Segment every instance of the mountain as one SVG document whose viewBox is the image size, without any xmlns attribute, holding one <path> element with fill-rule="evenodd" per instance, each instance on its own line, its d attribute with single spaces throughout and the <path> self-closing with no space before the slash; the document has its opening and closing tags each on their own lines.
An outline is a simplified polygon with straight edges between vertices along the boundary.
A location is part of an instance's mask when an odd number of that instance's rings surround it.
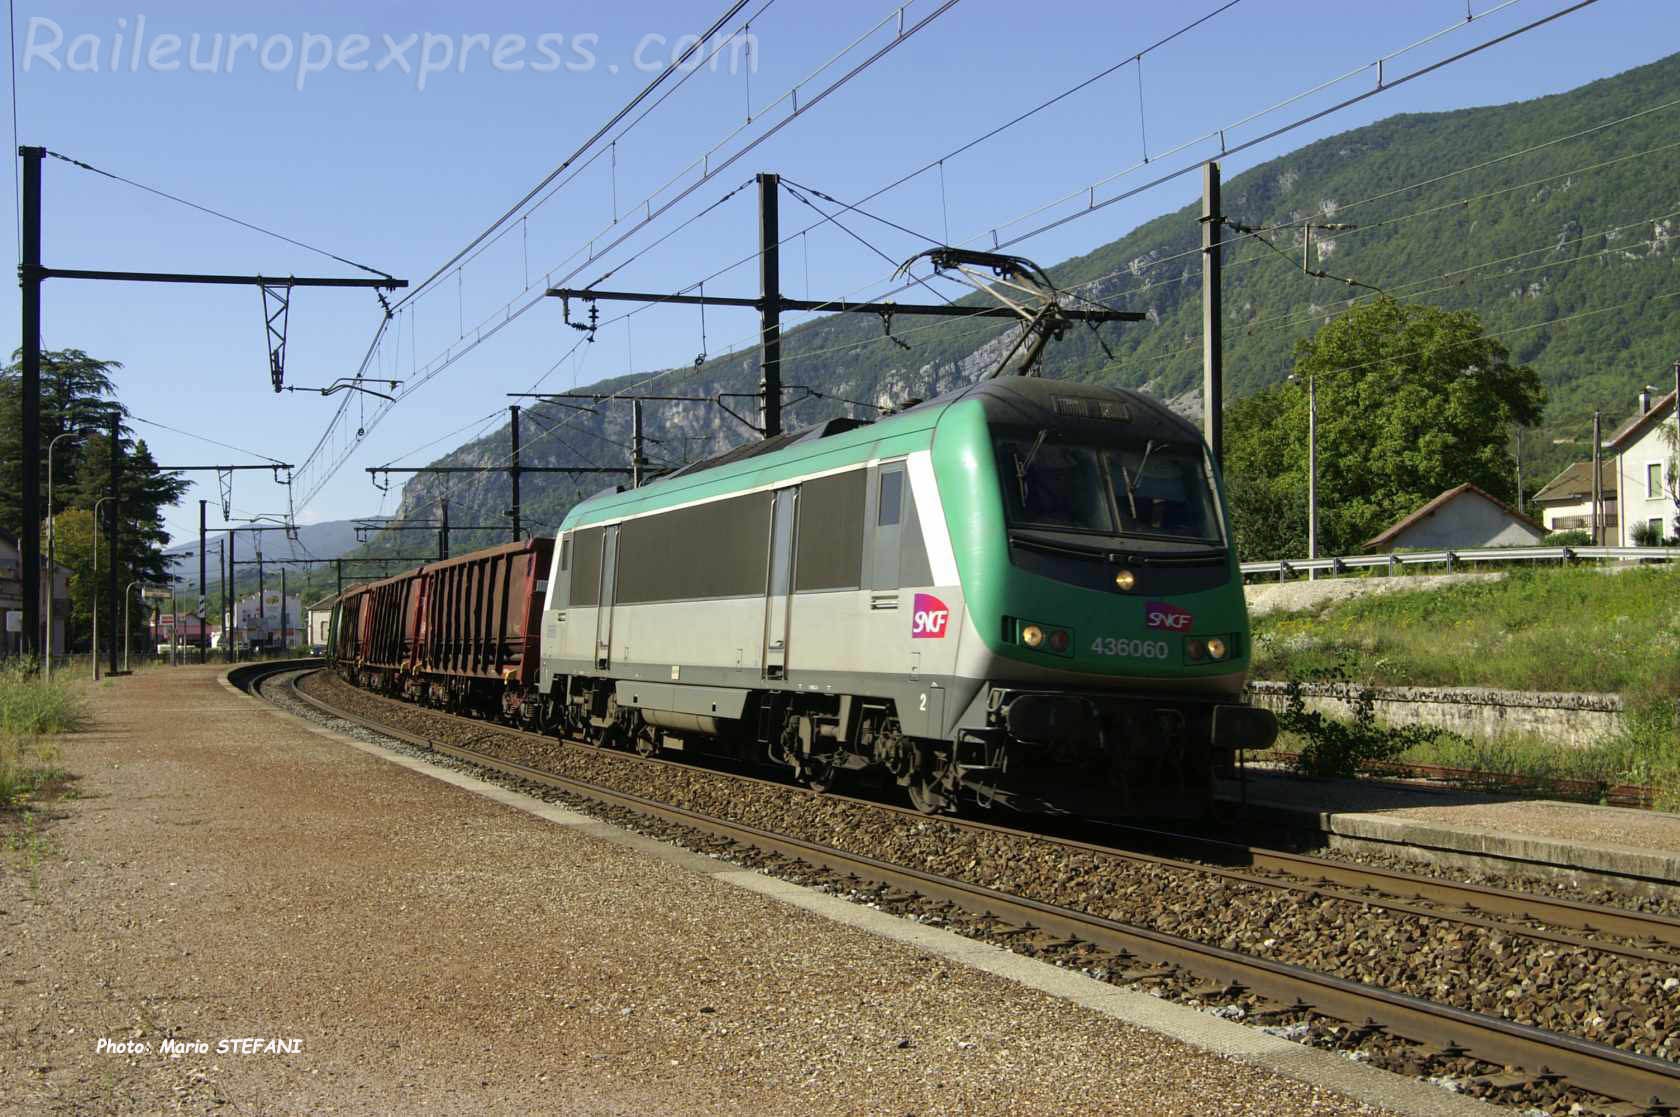
<svg viewBox="0 0 1680 1117">
<path fill-rule="evenodd" d="M 354 552 L 359 546 L 354 520 L 339 520 L 299 526 L 297 540 L 290 541 L 279 527 L 262 532 L 260 545 L 252 533 L 241 529 L 235 547 L 235 559 L 241 564 L 237 581 L 242 593 L 255 590 L 259 576 L 257 568 L 243 565 L 258 558 L 259 550 L 265 560 L 292 559 L 331 559 Z M 199 571 L 198 543 L 195 537 L 191 542 L 174 547 L 165 552 L 173 574 L 181 579 L 182 592 L 196 591 Z M 288 589 L 294 583 L 305 593 L 328 593 L 337 573 L 330 567 L 293 567 L 288 568 Z M 208 545 L 207 584 L 219 588 L 222 578 L 220 564 L 226 545 L 227 532 L 211 531 Z M 278 587 L 280 567 L 266 569 L 266 579 Z"/>
<path fill-rule="evenodd" d="M 1502 106 L 1393 117 L 1307 145 L 1225 181 L 1222 198 L 1228 219 L 1249 227 L 1291 226 L 1257 238 L 1226 230 L 1224 304 L 1228 399 L 1259 391 L 1288 375 L 1294 343 L 1374 287 L 1397 297 L 1474 310 L 1519 361 L 1536 367 L 1550 395 L 1543 427 L 1523 434 L 1522 453 L 1529 491 L 1588 449 L 1591 412 L 1604 411 L 1607 431 L 1632 412 L 1641 385 L 1670 383 L 1680 283 L 1680 184 L 1673 109 L 1660 109 L 1680 86 L 1680 54 L 1566 93 Z M 1073 330 L 1047 350 L 1045 375 L 1144 389 L 1200 413 L 1200 199 L 1049 271 L 1058 286 L 1122 309 L 1145 311 L 1147 322 Z M 823 393 L 784 409 L 790 429 L 841 413 L 874 414 L 843 399 L 886 407 L 966 383 L 993 366 L 1010 339 L 1008 321 L 900 318 L 889 339 L 874 316 L 837 315 L 813 320 L 783 334 L 783 380 Z M 522 428 L 525 465 L 623 465 L 628 457 L 630 407 L 611 401 L 591 412 L 532 406 Z M 696 460 L 753 436 L 748 429 L 710 403 L 649 403 L 645 423 L 650 458 L 667 463 Z M 447 495 L 454 523 L 500 523 L 511 498 L 505 472 L 462 479 L 420 475 L 406 485 L 398 515 L 430 518 Z M 753 392 L 758 380 L 756 350 L 720 357 L 662 376 L 651 390 L 680 396 Z M 536 529 L 552 528 L 575 500 L 602 486 L 600 477 L 537 474 L 522 479 L 525 517 Z M 505 465 L 510 435 L 505 427 L 438 460 L 449 465 Z M 1332 278 L 1311 278 L 1301 270 L 1303 221 L 1358 226 L 1313 232 L 1309 265 Z M 651 375 L 640 373 L 596 384 L 593 391 L 623 390 Z M 457 551 L 492 540 L 463 533 L 452 544 Z M 371 545 L 391 554 L 403 546 L 393 534 Z M 725 401 L 750 415 L 751 399 Z"/>
</svg>

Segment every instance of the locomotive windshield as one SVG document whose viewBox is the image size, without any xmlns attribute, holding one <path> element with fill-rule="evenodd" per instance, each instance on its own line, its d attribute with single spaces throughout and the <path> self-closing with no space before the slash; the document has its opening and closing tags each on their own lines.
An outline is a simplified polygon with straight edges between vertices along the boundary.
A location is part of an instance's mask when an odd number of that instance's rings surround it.
<svg viewBox="0 0 1680 1117">
<path fill-rule="evenodd" d="M 1218 544 L 1223 539 L 1203 451 L 1199 445 L 1151 440 L 1139 445 L 1087 445 L 1060 440 L 1052 429 L 1032 431 L 998 431 L 994 438 L 1002 488 L 1011 525 L 1108 535 L 1135 536 Z"/>
</svg>

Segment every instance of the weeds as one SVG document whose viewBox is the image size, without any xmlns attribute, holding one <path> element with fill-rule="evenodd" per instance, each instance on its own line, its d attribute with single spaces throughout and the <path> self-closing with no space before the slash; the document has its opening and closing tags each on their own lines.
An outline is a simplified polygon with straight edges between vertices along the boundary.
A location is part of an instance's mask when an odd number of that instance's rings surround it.
<svg viewBox="0 0 1680 1117">
<path fill-rule="evenodd" d="M 13 736 L 30 737 L 76 730 L 86 723 L 86 713 L 80 695 L 62 673 L 47 679 L 36 671 L 33 664 L 13 662 L 0 669 L 0 732 Z"/>
<path fill-rule="evenodd" d="M 9 843 L 12 850 L 23 854 L 26 867 L 29 877 L 31 895 L 38 895 L 40 882 L 40 866 L 50 852 L 50 845 L 46 835 L 39 825 L 35 813 L 31 811 L 24 811 L 21 826 L 11 835 Z"/>
<path fill-rule="evenodd" d="M 1374 711 L 1374 690 L 1368 685 L 1352 684 L 1348 670 L 1339 665 L 1312 671 L 1306 678 L 1292 678 L 1288 685 L 1285 711 L 1278 718 L 1280 730 L 1297 736 L 1302 742 L 1296 763 L 1300 771 L 1311 776 L 1353 777 L 1365 763 L 1393 760 L 1409 750 L 1430 743 L 1440 736 L 1440 730 L 1420 726 L 1388 727 L 1377 722 Z M 1349 723 L 1306 708 L 1303 687 L 1306 683 L 1347 685 L 1346 699 L 1353 708 L 1354 718 Z"/>
<path fill-rule="evenodd" d="M 31 665 L 14 663 L 0 669 L 0 810 L 18 804 L 49 783 L 64 780 L 67 774 L 56 766 L 59 751 L 42 737 L 79 728 L 86 723 L 85 706 L 75 685 L 59 677 L 48 680 L 33 672 Z"/>
</svg>

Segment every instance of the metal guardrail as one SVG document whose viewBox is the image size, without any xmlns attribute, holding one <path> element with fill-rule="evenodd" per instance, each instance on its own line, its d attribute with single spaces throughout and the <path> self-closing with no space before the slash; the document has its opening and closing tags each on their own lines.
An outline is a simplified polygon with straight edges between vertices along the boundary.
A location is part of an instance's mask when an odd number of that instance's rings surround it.
<svg viewBox="0 0 1680 1117">
<path fill-rule="evenodd" d="M 1449 573 L 1457 564 L 1524 561 L 1565 563 L 1578 560 L 1614 561 L 1680 561 L 1680 547 L 1555 546 L 1551 547 L 1494 547 L 1327 557 L 1311 559 L 1267 560 L 1240 563 L 1243 576 L 1276 574 L 1281 582 L 1291 575 L 1308 572 L 1338 574 L 1371 569 L 1385 569 L 1390 575 L 1407 567 L 1444 566 Z"/>
</svg>

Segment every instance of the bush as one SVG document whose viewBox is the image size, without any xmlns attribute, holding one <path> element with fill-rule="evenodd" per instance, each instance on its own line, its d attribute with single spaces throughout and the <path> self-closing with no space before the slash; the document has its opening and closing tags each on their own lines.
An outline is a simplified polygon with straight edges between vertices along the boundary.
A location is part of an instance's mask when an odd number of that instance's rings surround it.
<svg viewBox="0 0 1680 1117">
<path fill-rule="evenodd" d="M 1542 544 L 1546 546 L 1563 546 L 1567 547 L 1588 546 L 1592 545 L 1592 537 L 1589 531 L 1578 529 L 1552 532 L 1543 538 Z"/>
<path fill-rule="evenodd" d="M 1353 777 L 1364 763 L 1390 761 L 1410 749 L 1435 741 L 1442 731 L 1424 726 L 1388 727 L 1377 723 L 1374 713 L 1374 689 L 1367 685 L 1353 685 L 1346 665 L 1340 664 L 1332 667 L 1319 668 L 1288 680 L 1286 710 L 1278 717 L 1280 730 L 1304 739 L 1295 764 L 1304 775 L 1332 777 Z M 1338 683 L 1348 686 L 1347 699 L 1354 709 L 1354 719 L 1350 724 L 1306 708 L 1304 689 L 1305 683 Z"/>
<path fill-rule="evenodd" d="M 1660 546 L 1663 542 L 1663 534 L 1660 526 L 1653 526 L 1649 521 L 1638 521 L 1632 525 L 1630 533 L 1631 541 L 1634 546 Z"/>
</svg>

